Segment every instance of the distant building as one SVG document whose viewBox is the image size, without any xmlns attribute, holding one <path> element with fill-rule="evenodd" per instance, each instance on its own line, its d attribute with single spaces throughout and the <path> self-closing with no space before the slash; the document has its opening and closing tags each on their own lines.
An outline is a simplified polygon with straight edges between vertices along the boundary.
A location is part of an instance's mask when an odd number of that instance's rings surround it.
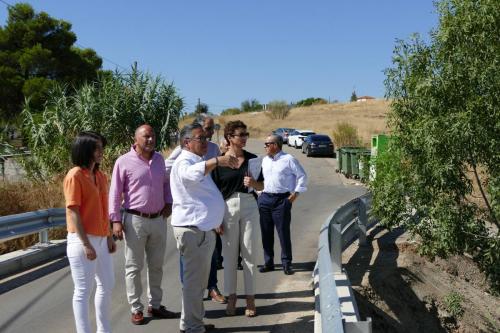
<svg viewBox="0 0 500 333">
<path fill-rule="evenodd" d="M 369 96 L 361 96 L 357 98 L 357 102 L 365 102 L 369 100 L 373 100 L 376 98 Z"/>
</svg>

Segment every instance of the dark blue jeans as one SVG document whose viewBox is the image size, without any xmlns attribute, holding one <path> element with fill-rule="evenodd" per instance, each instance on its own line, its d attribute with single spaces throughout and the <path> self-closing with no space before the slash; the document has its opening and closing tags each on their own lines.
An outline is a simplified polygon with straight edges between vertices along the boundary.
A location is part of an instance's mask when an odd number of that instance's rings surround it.
<svg viewBox="0 0 500 333">
<path fill-rule="evenodd" d="M 292 261 L 292 249 L 290 232 L 291 212 L 292 204 L 288 199 L 289 193 L 276 194 L 262 193 L 258 199 L 258 204 L 260 216 L 260 222 L 262 239 L 264 254 L 264 264 L 269 267 L 274 267 L 274 227 L 277 230 L 281 246 L 281 260 L 284 268 L 290 266 Z"/>
<path fill-rule="evenodd" d="M 207 287 L 209 290 L 217 287 L 218 280 L 217 279 L 217 249 L 214 249 L 214 251 L 211 260 L 211 265 L 209 277 Z M 182 284 L 183 282 L 183 257 L 182 254 L 179 258 L 180 274 L 180 280 Z"/>
</svg>

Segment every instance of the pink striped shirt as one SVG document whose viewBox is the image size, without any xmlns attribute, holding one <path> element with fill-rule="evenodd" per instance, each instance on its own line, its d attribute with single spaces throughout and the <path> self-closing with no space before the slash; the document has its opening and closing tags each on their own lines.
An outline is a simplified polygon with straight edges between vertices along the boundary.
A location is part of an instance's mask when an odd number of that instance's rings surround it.
<svg viewBox="0 0 500 333">
<path fill-rule="evenodd" d="M 145 213 L 156 213 L 162 210 L 166 203 L 172 203 L 172 199 L 170 189 L 169 179 L 166 173 L 164 160 L 161 154 L 154 152 L 151 160 L 146 160 L 135 151 L 133 146 L 129 152 L 119 157 L 115 163 L 111 180 L 111 184 L 109 194 L 109 217 L 111 221 L 121 221 L 121 216 L 120 208 L 133 209 Z"/>
</svg>

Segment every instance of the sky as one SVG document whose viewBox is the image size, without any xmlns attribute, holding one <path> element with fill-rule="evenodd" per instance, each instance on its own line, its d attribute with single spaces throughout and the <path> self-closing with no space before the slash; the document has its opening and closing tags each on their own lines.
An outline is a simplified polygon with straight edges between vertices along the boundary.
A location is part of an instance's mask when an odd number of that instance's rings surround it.
<svg viewBox="0 0 500 333">
<path fill-rule="evenodd" d="M 432 0 L 248 0 L 166 0 L 162 1 L 74 0 L 56 0 L 28 1 L 36 11 L 44 11 L 53 17 L 71 22 L 80 46 L 92 48 L 103 58 L 103 69 L 129 70 L 135 61 L 139 68 L 173 83 L 184 100 L 187 112 L 191 112 L 199 99 L 209 106 L 209 111 L 216 113 L 230 107 L 238 107 L 245 99 L 256 99 L 263 104 L 276 99 L 294 102 L 310 97 L 320 97 L 332 101 L 348 101 L 354 89 L 358 96 L 367 95 L 379 98 L 384 98 L 383 70 L 391 66 L 392 53 L 397 39 L 408 39 L 414 32 L 426 36 L 436 27 L 438 18 Z M 2 1 L 15 5 L 15 0 L 1 0 L 0 5 L 0 25 L 6 25 L 7 7 Z"/>
</svg>

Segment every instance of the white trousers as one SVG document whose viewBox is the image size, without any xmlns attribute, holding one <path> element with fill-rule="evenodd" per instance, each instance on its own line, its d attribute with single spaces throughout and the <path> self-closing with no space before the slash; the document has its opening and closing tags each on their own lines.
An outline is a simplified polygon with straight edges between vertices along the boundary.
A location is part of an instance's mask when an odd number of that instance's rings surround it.
<svg viewBox="0 0 500 333">
<path fill-rule="evenodd" d="M 259 234 L 259 210 L 255 199 L 252 194 L 236 192 L 230 198 L 226 200 L 226 210 L 223 222 L 224 229 L 224 233 L 221 237 L 222 241 L 222 248 L 224 260 L 224 290 L 227 295 L 236 294 L 237 284 L 237 269 L 238 257 L 241 252 L 243 271 L 245 295 L 255 295 L 256 260 L 257 238 Z"/>
<path fill-rule="evenodd" d="M 69 261 L 72 277 L 74 284 L 74 290 L 72 303 L 76 326 L 77 333 L 88 333 L 92 332 L 89 320 L 89 299 L 95 283 L 97 284 L 95 296 L 94 300 L 95 306 L 97 329 L 97 333 L 107 333 L 111 332 L 110 318 L 111 302 L 111 296 L 115 281 L 114 275 L 112 258 L 107 245 L 107 238 L 103 237 L 88 235 L 88 239 L 96 251 L 97 257 L 95 260 L 90 260 L 86 257 L 81 240 L 78 237 L 76 233 L 68 233 L 67 240 L 67 256 Z"/>
</svg>

